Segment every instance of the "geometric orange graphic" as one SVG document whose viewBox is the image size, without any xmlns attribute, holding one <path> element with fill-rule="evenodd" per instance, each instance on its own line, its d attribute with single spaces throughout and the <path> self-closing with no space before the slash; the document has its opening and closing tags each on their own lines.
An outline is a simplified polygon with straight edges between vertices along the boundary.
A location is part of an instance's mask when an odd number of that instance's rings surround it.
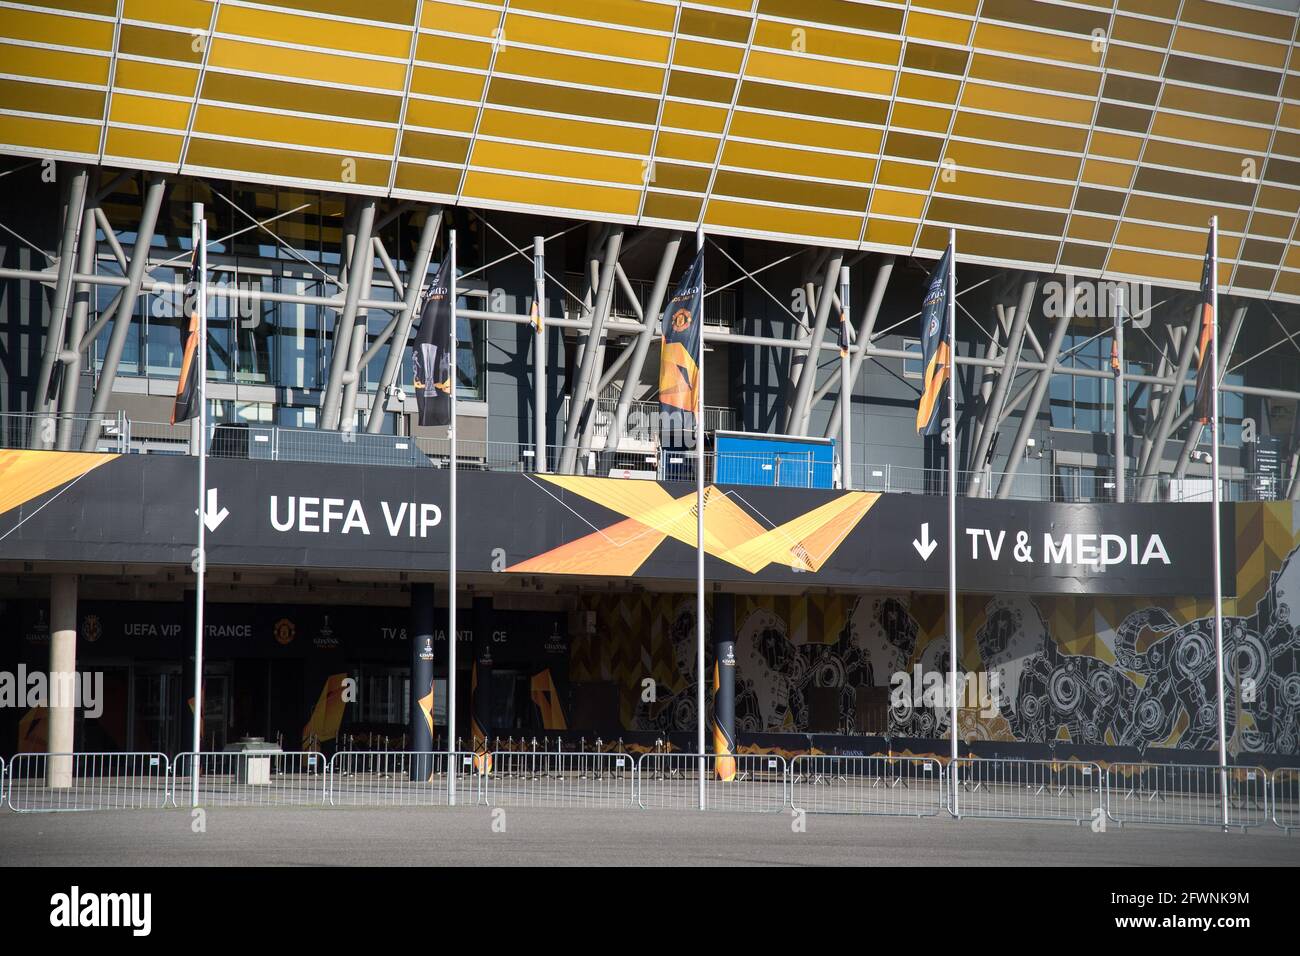
<svg viewBox="0 0 1300 956">
<path fill-rule="evenodd" d="M 697 545 L 696 498 L 694 491 L 675 499 L 659 483 L 590 477 L 545 475 L 536 477 L 625 516 L 624 520 L 507 568 L 507 572 L 632 576 L 666 538 L 671 537 L 693 548 Z M 817 572 L 880 496 L 876 493 L 848 492 L 800 516 L 775 526 L 751 514 L 742 504 L 754 509 L 735 492 L 729 494 L 712 485 L 705 488 L 704 551 L 753 574 L 772 564 L 781 564 L 802 571 Z"/>
</svg>

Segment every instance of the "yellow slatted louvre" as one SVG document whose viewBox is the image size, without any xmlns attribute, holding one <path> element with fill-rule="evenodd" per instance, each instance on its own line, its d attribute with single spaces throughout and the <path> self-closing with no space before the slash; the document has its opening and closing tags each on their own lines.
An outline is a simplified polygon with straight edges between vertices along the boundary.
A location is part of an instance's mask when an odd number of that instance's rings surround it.
<svg viewBox="0 0 1300 956">
<path fill-rule="evenodd" d="M 934 251 L 954 225 L 964 255 L 1013 266 L 1037 264 L 1194 284 L 1198 252 L 1190 245 L 1213 214 L 1240 257 L 1226 277 L 1237 288 L 1293 296 L 1298 269 L 1294 223 L 1300 208 L 1300 62 L 1296 13 L 1224 0 L 674 0 L 179 0 L 48 0 L 0 7 L 0 152 L 69 156 L 168 172 L 212 172 L 246 182 L 372 192 L 648 223 L 861 247 Z"/>
<path fill-rule="evenodd" d="M 217 22 L 218 32 L 331 50 L 404 58 L 409 54 L 410 30 L 376 26 L 321 17 L 282 13 L 269 10 L 225 5 L 220 10 Z"/>
</svg>

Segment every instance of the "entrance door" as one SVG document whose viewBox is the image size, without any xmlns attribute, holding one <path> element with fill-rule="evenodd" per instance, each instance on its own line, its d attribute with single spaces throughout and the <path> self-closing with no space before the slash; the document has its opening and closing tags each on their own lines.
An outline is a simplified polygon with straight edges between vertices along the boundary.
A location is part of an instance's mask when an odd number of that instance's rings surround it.
<svg viewBox="0 0 1300 956">
<path fill-rule="evenodd" d="M 204 710 L 203 731 L 204 748 L 220 752 L 228 742 L 228 732 L 231 721 L 230 712 L 230 676 L 228 670 L 224 667 L 214 669 L 205 667 L 204 693 L 203 712 Z"/>
<path fill-rule="evenodd" d="M 138 751 L 158 751 L 169 755 L 191 749 L 191 741 L 181 739 L 187 731 L 187 722 L 182 721 L 182 704 L 184 699 L 180 665 L 139 665 L 135 667 L 132 747 Z"/>
</svg>

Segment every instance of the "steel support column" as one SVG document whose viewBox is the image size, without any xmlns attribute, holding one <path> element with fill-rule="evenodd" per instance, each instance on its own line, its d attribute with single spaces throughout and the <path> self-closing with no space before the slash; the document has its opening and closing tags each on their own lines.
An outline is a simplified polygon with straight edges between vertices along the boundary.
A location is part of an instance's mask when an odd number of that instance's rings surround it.
<svg viewBox="0 0 1300 956">
<path fill-rule="evenodd" d="M 650 345 L 657 335 L 660 315 L 682 238 L 682 232 L 676 232 L 669 237 L 665 245 L 653 287 L 644 309 L 643 326 L 632 346 L 632 355 L 620 394 L 615 416 L 615 440 L 614 449 L 618 448 L 625 433 L 628 414 L 635 386 L 639 383 Z"/>
<path fill-rule="evenodd" d="M 145 193 L 141 215 L 127 272 L 127 284 L 120 292 L 115 302 L 96 325 L 97 329 L 110 318 L 114 324 L 109 337 L 99 378 L 91 405 L 91 419 L 82 441 L 82 451 L 93 451 L 98 437 L 99 428 L 94 419 L 106 412 L 126 342 L 132 326 L 135 304 L 148 263 L 149 254 L 167 182 L 161 176 L 151 176 Z"/>
<path fill-rule="evenodd" d="M 975 454 L 985 430 L 986 424 L 990 417 L 989 411 L 994 385 L 1000 373 L 996 370 L 984 369 L 979 371 L 979 385 L 977 391 L 980 413 L 974 422 L 971 438 L 968 444 L 967 470 L 974 472 L 976 458 Z M 989 343 L 985 346 L 984 357 L 995 360 L 1003 356 L 1003 335 L 1007 332 L 1006 309 L 1000 304 L 996 307 L 1000 318 L 994 325 Z M 971 482 L 978 482 L 979 478 L 972 478 Z"/>
<path fill-rule="evenodd" d="M 990 492 L 983 482 L 985 460 L 989 454 L 993 439 L 997 435 L 1003 407 L 1020 358 L 1038 285 L 1037 277 L 1031 277 L 1022 284 L 1019 299 L 1010 320 L 1006 348 L 1002 354 L 1003 363 L 995 381 L 990 399 L 985 405 L 981 419 L 983 423 L 970 465 L 972 471 L 981 473 L 977 485 L 974 481 L 967 494 L 972 497 L 985 497 Z M 1040 374 L 1050 379 L 1050 370 Z M 1066 315 L 1070 314 L 1072 307 L 1067 304 Z"/>
<path fill-rule="evenodd" d="M 851 349 L 849 368 L 848 387 L 850 395 L 855 388 L 886 290 L 891 276 L 895 261 L 894 255 L 890 254 L 881 257 L 871 291 L 855 335 L 854 343 L 860 348 Z M 842 396 L 837 394 L 834 407 L 824 435 L 830 437 L 839 419 Z"/>
<path fill-rule="evenodd" d="M 82 353 L 81 342 L 86 330 L 91 298 L 97 294 L 97 287 L 80 281 L 75 287 L 68 328 L 66 350 L 60 354 L 59 359 L 63 366 L 60 378 L 59 418 L 57 428 L 56 448 L 62 452 L 70 449 L 82 367 Z M 77 273 L 90 274 L 96 271 L 97 227 L 94 204 L 92 199 L 84 205 L 77 254 Z"/>
<path fill-rule="evenodd" d="M 809 341 L 809 351 L 798 380 L 788 425 L 789 433 L 796 435 L 807 435 L 813 395 L 816 383 L 818 361 L 825 333 L 833 297 L 833 290 L 837 284 L 844 253 L 836 251 L 831 253 L 826 263 Z"/>
<path fill-rule="evenodd" d="M 358 308 L 352 327 L 351 343 L 348 353 L 348 361 L 343 377 L 343 390 L 339 418 L 339 430 L 351 432 L 356 430 L 356 408 L 361 372 L 360 359 L 365 350 L 368 331 L 368 310 L 360 303 L 369 298 L 373 274 L 374 247 L 373 240 L 365 245 L 364 251 L 368 268 L 363 269 L 361 277 Z M 453 356 L 452 368 L 454 373 L 455 361 Z"/>
<path fill-rule="evenodd" d="M 598 373 L 597 360 L 601 351 L 599 346 L 613 296 L 614 270 L 620 251 L 623 233 L 622 225 L 611 229 L 605 248 L 605 255 L 601 266 L 591 324 L 578 375 L 571 394 L 564 446 L 559 471 L 564 474 L 573 474 L 578 454 L 579 429 Z"/>
<path fill-rule="evenodd" d="M 1008 498 L 1025 451 L 1026 444 L 1036 423 L 1043 399 L 1046 395 L 1056 361 L 1065 335 L 1074 312 L 1076 296 L 1072 283 L 1062 313 L 1054 329 L 1051 341 L 1044 351 L 1044 367 L 1039 373 L 1018 430 L 1009 452 L 1006 466 L 995 497 L 1001 500 Z"/>
<path fill-rule="evenodd" d="M 378 434 L 382 426 L 387 392 L 392 387 L 404 357 L 405 348 L 421 292 L 424 286 L 433 249 L 443 216 L 441 208 L 433 207 L 428 211 L 406 283 L 402 309 L 397 316 L 390 348 L 378 383 L 366 429 L 367 433 Z"/>
<path fill-rule="evenodd" d="M 349 365 L 353 334 L 364 277 L 372 270 L 373 260 L 370 243 L 376 211 L 376 200 L 370 196 L 357 199 L 358 207 L 353 235 L 344 240 L 351 243 L 344 308 L 334 328 L 331 364 L 326 386 L 319 425 L 322 429 L 337 430 L 340 424 L 344 377 Z"/>
<path fill-rule="evenodd" d="M 72 285 L 77 242 L 82 222 L 82 210 L 87 201 L 88 173 L 84 166 L 70 166 L 71 176 L 68 182 L 63 204 L 63 229 L 59 253 L 54 292 L 47 324 L 45 346 L 36 382 L 33 410 L 39 415 L 47 413 L 54 407 L 51 387 L 55 366 L 63 349 L 65 337 L 66 317 Z M 52 446 L 55 436 L 38 421 L 32 431 L 31 448 L 45 448 Z"/>
<path fill-rule="evenodd" d="M 1165 446 L 1172 429 L 1174 417 L 1179 406 L 1183 387 L 1173 386 L 1168 391 L 1162 404 L 1156 429 L 1139 477 L 1140 482 L 1138 500 L 1146 503 L 1154 500 L 1158 483 L 1155 479 L 1159 474 Z M 1199 317 L 1185 328 L 1173 381 L 1177 383 L 1185 380 L 1195 354 L 1198 340 L 1196 325 Z"/>
</svg>

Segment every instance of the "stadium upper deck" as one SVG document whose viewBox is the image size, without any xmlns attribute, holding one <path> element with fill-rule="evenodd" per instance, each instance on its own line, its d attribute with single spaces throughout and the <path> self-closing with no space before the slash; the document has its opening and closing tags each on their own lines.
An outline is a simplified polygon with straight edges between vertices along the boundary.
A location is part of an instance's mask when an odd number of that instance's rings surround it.
<svg viewBox="0 0 1300 956">
<path fill-rule="evenodd" d="M 1194 286 L 1199 276 L 1206 220 L 1220 216 L 1222 292 L 1300 301 L 1300 61 L 1294 0 L 1263 6 L 1198 0 L 1127 0 L 1063 3 L 1040 0 L 716 0 L 709 4 L 644 0 L 512 0 L 502 3 L 443 0 L 51 0 L 4 4 L 0 18 L 0 152 L 158 170 L 621 221 L 910 253 L 936 251 L 956 226 L 964 260 Z"/>
</svg>

